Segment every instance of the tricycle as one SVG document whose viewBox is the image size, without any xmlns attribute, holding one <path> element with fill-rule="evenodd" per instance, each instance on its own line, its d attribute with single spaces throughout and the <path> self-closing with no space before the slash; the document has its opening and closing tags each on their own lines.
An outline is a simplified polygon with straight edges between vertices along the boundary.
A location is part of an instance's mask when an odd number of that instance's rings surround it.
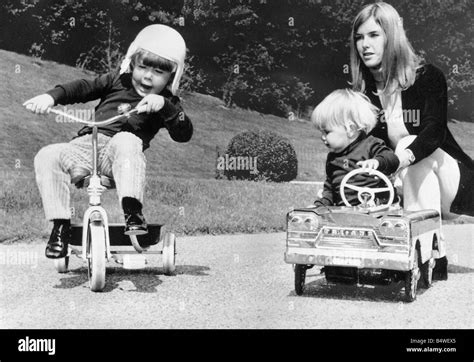
<svg viewBox="0 0 474 362">
<path fill-rule="evenodd" d="M 51 112 L 92 127 L 92 171 L 78 180 L 74 180 L 76 187 L 81 188 L 86 188 L 89 198 L 89 206 L 83 216 L 82 223 L 72 225 L 72 238 L 69 244 L 68 254 L 63 258 L 53 260 L 56 270 L 60 273 L 68 272 L 70 255 L 75 255 L 82 258 L 87 264 L 90 289 L 95 292 L 101 291 L 105 288 L 106 268 L 106 263 L 113 259 L 127 269 L 142 268 L 146 262 L 145 254 L 162 254 L 163 269 L 165 274 L 170 275 L 175 271 L 176 239 L 174 233 L 168 232 L 161 235 L 162 224 L 148 224 L 148 234 L 124 235 L 124 225 L 119 223 L 109 223 L 106 210 L 101 206 L 101 195 L 105 190 L 115 188 L 115 183 L 113 179 L 98 172 L 98 156 L 97 141 L 98 127 L 112 123 L 123 117 L 129 117 L 133 114 L 138 112 L 138 108 L 132 110 L 130 105 L 124 104 L 118 108 L 118 115 L 99 122 L 87 121 L 53 108 L 48 109 Z M 161 240 L 162 248 L 156 248 Z"/>
</svg>

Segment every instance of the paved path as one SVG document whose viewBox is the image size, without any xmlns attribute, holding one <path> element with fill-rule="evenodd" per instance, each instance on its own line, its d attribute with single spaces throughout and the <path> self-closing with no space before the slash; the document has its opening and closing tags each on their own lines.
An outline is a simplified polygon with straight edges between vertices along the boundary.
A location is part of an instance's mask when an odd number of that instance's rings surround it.
<svg viewBox="0 0 474 362">
<path fill-rule="evenodd" d="M 159 255 L 150 262 L 156 267 L 131 271 L 110 262 L 107 271 L 107 283 L 104 293 L 94 293 L 89 290 L 85 265 L 76 256 L 71 259 L 71 271 L 67 274 L 57 274 L 50 260 L 43 257 L 44 242 L 0 245 L 0 328 L 241 328 L 434 328 L 473 328 L 474 257 L 473 248 L 474 225 L 447 225 L 445 231 L 449 244 L 448 256 L 450 263 L 448 281 L 437 281 L 430 290 L 419 290 L 418 300 L 410 304 L 404 304 L 402 284 L 374 288 L 328 285 L 315 267 L 309 271 L 308 286 L 305 295 L 299 297 L 294 294 L 292 266 L 283 262 L 285 233 L 267 234 L 184 237 L 178 239 L 177 276 L 163 276 Z"/>
</svg>

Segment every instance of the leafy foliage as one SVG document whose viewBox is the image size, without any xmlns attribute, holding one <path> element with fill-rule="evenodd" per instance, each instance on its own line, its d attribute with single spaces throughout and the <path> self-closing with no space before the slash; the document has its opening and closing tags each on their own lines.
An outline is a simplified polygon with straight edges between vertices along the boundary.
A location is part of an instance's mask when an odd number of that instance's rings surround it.
<svg viewBox="0 0 474 362">
<path fill-rule="evenodd" d="M 0 38 L 0 48 L 42 57 L 101 72 L 115 69 L 126 48 L 140 29 L 152 23 L 163 23 L 177 28 L 186 40 L 192 59 L 188 61 L 185 89 L 207 93 L 222 98 L 228 108 L 234 105 L 287 117 L 291 113 L 300 118 L 307 117 L 307 107 L 312 107 L 335 88 L 347 87 L 350 76 L 348 69 L 349 57 L 348 37 L 353 19 L 360 9 L 372 0 L 238 0 L 163 0 L 159 2 L 151 0 L 110 0 L 104 1 L 82 0 L 78 1 L 64 0 L 4 0 L 0 6 L 0 31 L 4 34 L 16 34 Z M 388 0 L 399 12 L 405 20 L 404 25 L 415 50 L 429 62 L 441 67 L 447 76 L 449 91 L 450 116 L 463 120 L 474 120 L 470 101 L 474 80 L 472 56 L 474 46 L 473 9 L 471 0 Z"/>
<path fill-rule="evenodd" d="M 229 179 L 262 180 L 278 182 L 290 181 L 296 178 L 297 174 L 298 164 L 296 153 L 290 142 L 286 139 L 270 131 L 262 131 L 258 132 L 246 131 L 233 137 L 227 148 L 225 158 L 227 165 L 234 163 L 234 167 L 224 167 L 224 175 Z M 245 163 L 251 167 L 239 168 L 239 160 L 246 161 Z M 220 156 L 223 163 L 225 156 Z"/>
</svg>

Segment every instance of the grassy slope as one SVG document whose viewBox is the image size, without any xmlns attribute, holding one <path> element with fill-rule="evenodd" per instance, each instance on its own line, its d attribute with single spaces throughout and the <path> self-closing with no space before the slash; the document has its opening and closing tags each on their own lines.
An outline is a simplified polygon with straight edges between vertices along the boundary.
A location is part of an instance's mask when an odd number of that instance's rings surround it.
<svg viewBox="0 0 474 362">
<path fill-rule="evenodd" d="M 148 162 L 148 172 L 150 176 L 162 175 L 191 178 L 213 178 L 215 174 L 216 147 L 224 150 L 230 139 L 236 134 L 245 130 L 271 130 L 289 138 L 294 145 L 301 159 L 300 164 L 299 179 L 305 180 L 322 178 L 321 168 L 314 167 L 315 162 L 321 165 L 325 157 L 325 148 L 316 138 L 318 133 L 306 122 L 291 122 L 278 117 L 240 109 L 225 109 L 219 99 L 199 94 L 184 94 L 182 98 L 184 108 L 192 120 L 195 128 L 195 133 L 190 143 L 178 144 L 171 140 L 166 130 L 162 130 L 152 142 L 151 148 L 146 151 Z M 10 170 L 31 172 L 34 154 L 44 145 L 57 142 L 64 142 L 72 138 L 80 127 L 76 124 L 55 123 L 54 116 L 37 116 L 25 110 L 21 105 L 24 101 L 49 89 L 58 84 L 81 78 L 92 78 L 93 74 L 50 61 L 36 61 L 30 57 L 0 50 L 0 77 L 6 81 L 6 86 L 0 90 L 0 121 L 2 125 L 0 156 L 0 171 Z M 21 169 L 15 169 L 15 162 L 21 160 Z M 15 72 L 16 66 L 20 66 L 20 73 Z M 94 103 L 89 103 L 88 107 L 93 109 Z"/>
</svg>

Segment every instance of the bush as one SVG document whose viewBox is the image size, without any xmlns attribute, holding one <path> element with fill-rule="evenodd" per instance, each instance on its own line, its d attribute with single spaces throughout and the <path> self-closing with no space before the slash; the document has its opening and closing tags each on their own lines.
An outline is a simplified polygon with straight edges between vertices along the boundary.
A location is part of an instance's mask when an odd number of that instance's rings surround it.
<svg viewBox="0 0 474 362">
<path fill-rule="evenodd" d="M 223 170 L 224 176 L 230 179 L 261 180 L 279 182 L 286 182 L 295 179 L 297 175 L 297 158 L 295 150 L 288 140 L 272 132 L 264 131 L 257 132 L 247 131 L 234 136 L 231 140 L 224 155 L 219 155 L 217 165 L 217 170 Z"/>
</svg>

